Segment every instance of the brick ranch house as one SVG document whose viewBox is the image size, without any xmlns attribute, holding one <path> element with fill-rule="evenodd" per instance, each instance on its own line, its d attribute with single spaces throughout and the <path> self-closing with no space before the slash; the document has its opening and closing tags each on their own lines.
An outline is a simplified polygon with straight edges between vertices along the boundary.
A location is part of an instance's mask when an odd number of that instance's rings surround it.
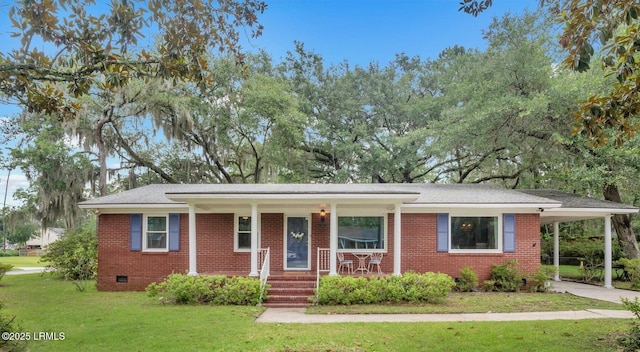
<svg viewBox="0 0 640 352">
<path fill-rule="evenodd" d="M 420 272 L 440 272 L 456 277 L 462 267 L 472 266 L 482 280 L 489 278 L 491 265 L 516 259 L 524 271 L 535 271 L 540 265 L 540 225 L 554 223 L 556 239 L 554 265 L 558 265 L 558 223 L 593 218 L 605 218 L 605 259 L 607 267 L 611 267 L 611 215 L 636 213 L 638 209 L 627 205 L 588 198 L 557 191 L 533 190 L 519 191 L 488 185 L 378 184 L 163 184 L 142 187 L 80 203 L 80 208 L 93 209 L 98 218 L 98 289 L 106 291 L 143 290 L 149 283 L 162 280 L 171 273 L 244 275 L 257 276 L 264 270 L 273 274 L 315 275 L 320 264 L 329 276 L 339 274 L 340 267 L 336 257 L 341 253 L 359 267 L 354 254 L 384 253 L 380 271 L 386 274 L 400 274 L 409 270 Z M 611 270 L 606 270 L 605 287 L 611 287 Z"/>
</svg>

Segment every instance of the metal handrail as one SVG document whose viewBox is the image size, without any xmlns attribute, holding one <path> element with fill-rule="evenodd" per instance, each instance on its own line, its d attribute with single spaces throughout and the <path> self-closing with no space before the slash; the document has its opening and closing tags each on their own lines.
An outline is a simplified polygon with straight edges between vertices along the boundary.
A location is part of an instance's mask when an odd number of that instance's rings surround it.
<svg viewBox="0 0 640 352">
<path fill-rule="evenodd" d="M 317 247 L 317 262 L 316 269 L 317 267 L 316 282 L 314 292 L 317 300 L 318 297 L 317 290 L 319 288 L 319 284 L 320 276 L 321 272 L 330 272 L 330 266 L 331 262 L 330 253 L 330 248 L 321 248 Z"/>
<path fill-rule="evenodd" d="M 260 279 L 260 301 L 261 303 L 264 296 L 265 296 L 266 286 L 267 281 L 270 274 L 270 247 L 259 250 L 259 261 L 260 269 L 259 267 Z"/>
</svg>

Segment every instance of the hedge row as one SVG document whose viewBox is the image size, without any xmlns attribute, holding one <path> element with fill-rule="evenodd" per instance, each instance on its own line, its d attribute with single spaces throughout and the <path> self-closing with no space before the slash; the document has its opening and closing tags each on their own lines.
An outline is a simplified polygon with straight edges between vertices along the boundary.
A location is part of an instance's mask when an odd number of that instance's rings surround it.
<svg viewBox="0 0 640 352">
<path fill-rule="evenodd" d="M 218 275 L 205 275 L 191 276 L 183 274 L 173 274 L 168 276 L 165 280 L 159 283 L 152 283 L 146 289 L 147 294 L 151 297 L 159 297 L 164 303 L 187 304 L 241 305 L 256 305 L 262 302 L 260 291 L 260 282 L 258 278 L 240 277 L 230 277 Z"/>
<path fill-rule="evenodd" d="M 445 274 L 428 272 L 423 274 L 412 272 L 406 272 L 401 276 L 375 277 L 370 278 L 343 276 L 325 276 L 321 278 L 319 287 L 316 291 L 318 304 L 327 305 L 334 305 L 339 304 L 343 305 L 381 303 L 388 302 L 421 302 L 438 303 L 442 301 L 455 285 L 454 279 Z"/>
</svg>

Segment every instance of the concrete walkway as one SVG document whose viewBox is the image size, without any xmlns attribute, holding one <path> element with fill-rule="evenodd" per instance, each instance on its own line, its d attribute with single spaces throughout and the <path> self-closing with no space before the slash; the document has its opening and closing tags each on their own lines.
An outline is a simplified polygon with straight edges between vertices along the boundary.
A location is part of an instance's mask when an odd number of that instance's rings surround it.
<svg viewBox="0 0 640 352">
<path fill-rule="evenodd" d="M 47 268 L 43 267 L 15 267 L 11 269 L 13 270 L 7 272 L 6 275 L 16 275 L 25 274 L 40 273 L 46 271 Z"/>
<path fill-rule="evenodd" d="M 451 322 L 474 321 L 518 321 L 541 320 L 567 320 L 613 318 L 634 318 L 633 314 L 625 310 L 606 310 L 592 309 L 577 311 L 506 313 L 441 314 L 330 314 L 326 315 L 312 314 L 305 314 L 305 308 L 269 308 L 255 320 L 260 323 L 335 323 L 358 322 Z M 608 289 L 598 286 L 569 282 L 553 282 L 554 290 L 558 292 L 565 292 L 584 297 L 619 303 L 621 297 L 632 299 L 640 296 L 639 292 L 615 289 Z"/>
<path fill-rule="evenodd" d="M 574 282 L 564 281 L 553 282 L 554 291 L 563 293 L 567 292 L 577 296 L 612 302 L 621 304 L 621 298 L 626 298 L 632 300 L 636 297 L 640 299 L 640 292 L 634 291 L 611 288 L 612 289 L 605 288 L 601 286 L 591 285 Z"/>
</svg>

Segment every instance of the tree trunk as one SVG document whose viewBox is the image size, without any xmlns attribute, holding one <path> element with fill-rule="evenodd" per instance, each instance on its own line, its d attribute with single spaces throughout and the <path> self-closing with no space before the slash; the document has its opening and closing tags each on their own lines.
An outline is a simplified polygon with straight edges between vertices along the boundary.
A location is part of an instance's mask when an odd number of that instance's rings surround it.
<svg viewBox="0 0 640 352">
<path fill-rule="evenodd" d="M 635 235 L 631 226 L 629 215 L 623 214 L 612 215 L 613 223 L 621 249 L 627 258 L 632 259 L 640 257 L 640 252 Z M 622 203 L 617 185 L 609 184 L 604 186 L 604 198 L 609 201 L 620 203 Z"/>
<path fill-rule="evenodd" d="M 106 161 L 107 157 L 107 153 L 105 144 L 103 138 L 103 129 L 109 120 L 112 109 L 111 105 L 107 105 L 103 110 L 101 115 L 97 123 L 96 128 L 94 132 L 94 137 L 96 146 L 98 150 L 99 170 L 99 196 L 107 196 L 107 163 Z"/>
</svg>

